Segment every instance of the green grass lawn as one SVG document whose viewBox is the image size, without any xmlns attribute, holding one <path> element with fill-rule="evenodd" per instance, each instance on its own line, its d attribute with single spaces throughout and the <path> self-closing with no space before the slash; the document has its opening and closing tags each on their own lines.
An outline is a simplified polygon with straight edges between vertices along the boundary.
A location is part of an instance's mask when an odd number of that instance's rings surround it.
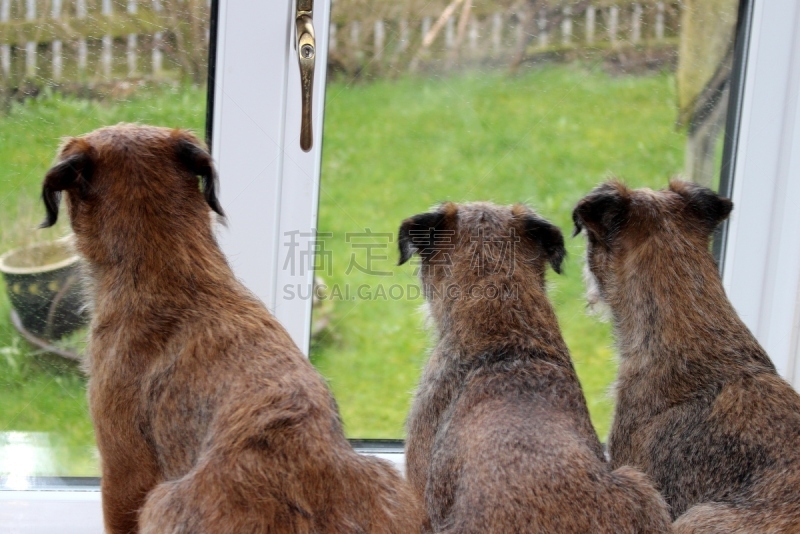
<svg viewBox="0 0 800 534">
<path fill-rule="evenodd" d="M 332 252 L 331 274 L 320 273 L 328 284 L 369 285 L 373 297 L 334 301 L 331 335 L 313 346 L 312 357 L 335 391 L 350 438 L 400 438 L 414 385 L 425 360 L 429 340 L 418 300 L 382 298 L 377 287 L 416 285 L 412 265 L 396 268 L 395 238 L 373 256 L 388 256 L 371 264 L 371 269 L 392 272 L 392 276 L 367 275 L 355 269 L 346 275 L 352 252 L 363 267 L 365 255 L 346 242 L 345 233 L 370 231 L 394 235 L 401 220 L 444 200 L 491 200 L 502 203 L 525 201 L 570 233 L 570 210 L 579 198 L 609 174 L 617 174 L 633 185 L 661 186 L 683 166 L 683 136 L 674 129 L 675 110 L 674 79 L 670 74 L 615 78 L 594 70 L 553 65 L 510 78 L 503 73 L 375 82 L 361 85 L 330 84 L 327 99 L 319 231 L 333 234 L 324 247 Z M 78 134 L 122 120 L 203 129 L 205 92 L 202 88 L 163 88 L 144 89 L 126 100 L 96 103 L 51 95 L 13 108 L 9 116 L 0 117 L 0 252 L 25 243 L 66 233 L 63 219 L 54 231 L 31 230 L 44 214 L 38 200 L 40 182 L 53 157 L 61 136 Z M 46 361 L 30 352 L 7 321 L 8 303 L 4 292 L 0 294 L 0 432 L 11 430 L 51 432 L 61 475 L 97 474 L 82 377 L 74 366 Z M 566 240 L 570 255 L 564 276 L 550 275 L 551 292 L 601 437 L 607 433 L 612 404 L 606 392 L 615 372 L 609 326 L 585 315 L 581 274 L 582 239 Z"/>
<path fill-rule="evenodd" d="M 430 343 L 419 308 L 422 301 L 376 297 L 377 286 L 414 284 L 413 266 L 396 267 L 396 243 L 372 253 L 389 257 L 369 265 L 374 270 L 391 272 L 393 276 L 375 276 L 348 269 L 352 256 L 364 267 L 366 251 L 352 248 L 345 235 L 349 232 L 395 233 L 402 219 L 426 210 L 439 201 L 491 200 L 500 203 L 526 202 L 570 234 L 572 208 L 585 193 L 612 173 L 637 186 L 664 187 L 668 178 L 682 169 L 685 137 L 675 130 L 674 77 L 670 74 L 615 78 L 600 72 L 569 66 L 548 66 L 511 79 L 503 73 L 379 82 L 357 86 L 334 84 L 327 89 L 319 231 L 334 234 L 324 244 L 332 253 L 332 276 L 321 273 L 330 287 L 370 285 L 373 297 L 335 301 L 334 340 L 313 348 L 312 360 L 329 380 L 341 409 L 349 436 L 402 438 L 404 419 Z M 616 370 L 609 326 L 586 314 L 582 278 L 583 238 L 567 239 L 569 256 L 563 277 L 550 272 L 550 292 L 586 394 L 593 419 L 602 439 L 607 433 L 613 406 L 608 391 Z"/>
</svg>

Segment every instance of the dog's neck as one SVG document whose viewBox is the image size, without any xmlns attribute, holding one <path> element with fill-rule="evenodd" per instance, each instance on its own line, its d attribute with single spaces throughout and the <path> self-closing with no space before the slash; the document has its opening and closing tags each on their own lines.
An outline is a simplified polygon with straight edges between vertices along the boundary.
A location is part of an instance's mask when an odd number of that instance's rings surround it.
<svg viewBox="0 0 800 534">
<path fill-rule="evenodd" d="M 484 284 L 484 290 L 490 286 L 501 287 L 500 295 L 489 299 L 481 291 L 473 292 L 484 295 L 472 298 L 467 290 L 461 292 L 459 298 L 447 299 L 431 306 L 436 309 L 434 317 L 441 344 L 445 344 L 462 358 L 480 357 L 486 354 L 498 352 L 506 353 L 510 357 L 534 354 L 560 364 L 571 365 L 568 349 L 562 337 L 555 312 L 545 294 L 542 283 L 527 281 L 527 283 L 510 283 L 503 290 L 501 284 Z"/>
<path fill-rule="evenodd" d="M 612 311 L 621 360 L 618 380 L 662 385 L 664 397 L 677 399 L 694 394 L 693 388 L 713 388 L 709 377 L 720 375 L 715 370 L 725 367 L 727 373 L 775 370 L 766 354 L 738 316 L 727 298 L 713 258 L 706 250 L 683 257 L 675 254 L 665 258 L 664 251 L 651 250 L 647 252 L 650 269 L 641 268 L 642 261 L 625 262 L 628 267 L 619 270 L 607 302 Z"/>
<path fill-rule="evenodd" d="M 148 235 L 146 226 L 130 232 L 113 231 L 83 239 L 80 234 L 76 234 L 76 243 L 87 264 L 94 301 L 95 313 L 102 314 L 106 305 L 116 309 L 123 303 L 131 310 L 158 307 L 179 308 L 192 305 L 193 301 L 203 294 L 226 291 L 233 277 L 231 271 L 213 236 L 209 223 L 191 228 L 192 236 L 181 232 L 161 232 Z"/>
</svg>

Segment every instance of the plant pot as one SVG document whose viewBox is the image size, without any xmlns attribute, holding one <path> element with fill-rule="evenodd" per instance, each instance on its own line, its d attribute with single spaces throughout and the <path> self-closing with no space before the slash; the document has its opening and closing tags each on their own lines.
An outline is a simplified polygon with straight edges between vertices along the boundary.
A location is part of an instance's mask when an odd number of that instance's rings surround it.
<svg viewBox="0 0 800 534">
<path fill-rule="evenodd" d="M 51 341 L 56 340 L 86 325 L 88 320 L 79 270 L 79 258 L 72 247 L 70 237 L 51 242 L 42 243 L 14 249 L 0 256 L 0 270 L 4 277 L 10 302 L 21 324 L 30 334 Z"/>
</svg>

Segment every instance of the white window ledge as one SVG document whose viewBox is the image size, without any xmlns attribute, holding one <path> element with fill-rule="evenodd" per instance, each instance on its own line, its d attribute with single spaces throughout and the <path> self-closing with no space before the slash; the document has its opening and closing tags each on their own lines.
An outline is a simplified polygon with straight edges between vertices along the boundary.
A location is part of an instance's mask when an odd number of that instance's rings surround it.
<svg viewBox="0 0 800 534">
<path fill-rule="evenodd" d="M 0 484 L 0 523 L 4 534 L 41 534 L 48 533 L 71 534 L 103 534 L 103 527 L 100 489 L 96 482 L 89 485 L 72 485 L 61 483 L 57 485 L 38 484 L 35 479 L 26 481 L 33 489 L 24 490 L 4 489 Z M 402 472 L 405 467 L 404 455 L 399 451 L 378 450 L 368 446 L 358 448 L 359 452 L 379 457 L 390 461 Z"/>
<path fill-rule="evenodd" d="M 40 534 L 45 533 L 76 534 L 104 534 L 99 486 L 93 489 L 67 490 L 66 489 L 52 490 L 0 491 L 0 523 L 7 534 Z"/>
</svg>

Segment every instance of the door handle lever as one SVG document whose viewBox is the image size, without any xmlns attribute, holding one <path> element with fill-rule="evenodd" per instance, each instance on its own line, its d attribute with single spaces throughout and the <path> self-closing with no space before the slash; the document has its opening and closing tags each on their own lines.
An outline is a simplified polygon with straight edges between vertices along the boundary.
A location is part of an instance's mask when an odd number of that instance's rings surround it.
<svg viewBox="0 0 800 534">
<path fill-rule="evenodd" d="M 312 97 L 316 50 L 315 37 L 313 22 L 313 0 L 297 0 L 296 27 L 296 48 L 298 56 L 301 84 L 302 113 L 301 126 L 300 145 L 303 151 L 309 152 L 313 144 L 312 123 Z"/>
</svg>

